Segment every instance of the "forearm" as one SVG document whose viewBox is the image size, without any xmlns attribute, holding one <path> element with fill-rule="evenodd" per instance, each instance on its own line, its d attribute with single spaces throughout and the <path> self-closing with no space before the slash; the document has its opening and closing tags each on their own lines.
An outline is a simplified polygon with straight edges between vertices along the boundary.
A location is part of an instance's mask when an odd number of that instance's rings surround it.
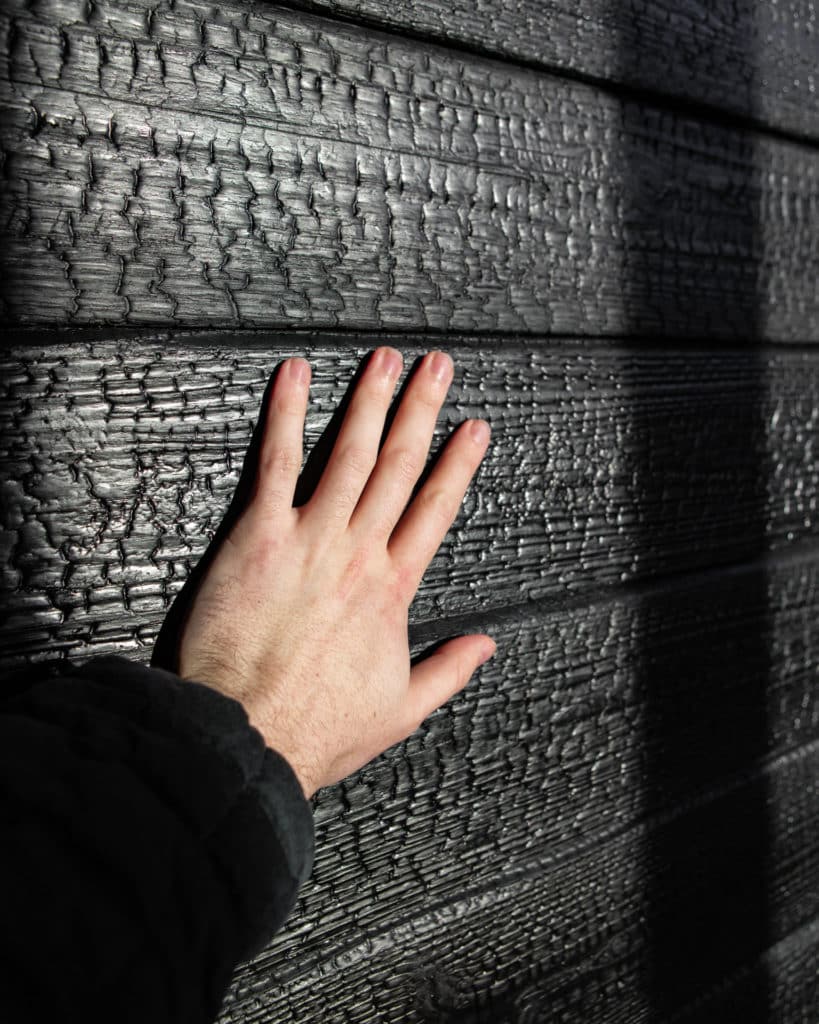
<svg viewBox="0 0 819 1024">
<path fill-rule="evenodd" d="M 0 852 L 6 927 L 3 940 L 4 1006 L 17 1005 L 21 1020 L 57 1019 L 67 1000 L 82 1010 L 88 1020 L 203 1022 L 214 1019 L 235 965 L 262 948 L 291 912 L 299 887 L 313 868 L 312 811 L 288 762 L 266 746 L 240 704 L 207 686 L 118 658 L 100 658 L 53 677 L 34 667 L 12 681 L 0 715 L 5 836 Z"/>
</svg>

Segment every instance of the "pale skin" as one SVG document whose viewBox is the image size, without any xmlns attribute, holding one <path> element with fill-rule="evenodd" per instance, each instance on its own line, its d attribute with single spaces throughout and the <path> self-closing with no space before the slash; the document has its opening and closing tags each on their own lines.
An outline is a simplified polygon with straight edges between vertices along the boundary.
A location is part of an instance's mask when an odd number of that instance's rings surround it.
<svg viewBox="0 0 819 1024">
<path fill-rule="evenodd" d="M 412 504 L 406 505 L 426 463 L 435 425 L 453 377 L 453 362 L 446 353 L 429 352 L 412 378 L 380 453 L 379 443 L 403 361 L 401 353 L 387 345 L 376 350 L 357 386 L 330 458 L 312 497 L 303 506 L 292 507 L 301 466 L 311 367 L 305 358 L 288 359 L 279 371 L 270 400 L 253 496 L 218 552 L 194 600 L 179 646 L 179 676 L 206 684 L 241 702 L 268 746 L 288 759 L 308 800 L 318 789 L 338 782 L 417 730 L 429 715 L 467 685 L 476 668 L 495 653 L 496 643 L 484 633 L 459 636 L 445 643 L 424 660 L 411 667 L 407 613 L 424 574 L 457 515 L 467 489 L 489 446 L 490 429 L 484 420 L 469 420 L 459 426 Z"/>
</svg>

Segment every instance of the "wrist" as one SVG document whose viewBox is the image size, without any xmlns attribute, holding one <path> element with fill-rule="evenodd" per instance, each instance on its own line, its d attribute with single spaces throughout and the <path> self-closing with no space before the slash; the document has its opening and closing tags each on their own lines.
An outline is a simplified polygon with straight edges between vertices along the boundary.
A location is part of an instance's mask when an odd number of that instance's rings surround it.
<svg viewBox="0 0 819 1024">
<path fill-rule="evenodd" d="M 186 666 L 184 673 L 180 670 L 180 678 L 186 681 L 196 682 L 210 688 L 241 705 L 246 713 L 249 723 L 261 736 L 266 746 L 284 758 L 298 781 L 305 799 L 309 801 L 319 787 L 313 781 L 313 775 L 295 754 L 295 745 L 290 743 L 286 735 L 279 729 L 274 728 L 269 721 L 269 716 L 264 714 L 258 701 L 251 695 L 242 697 L 227 684 L 221 684 L 216 673 L 207 669 L 200 671 L 194 666 Z"/>
</svg>

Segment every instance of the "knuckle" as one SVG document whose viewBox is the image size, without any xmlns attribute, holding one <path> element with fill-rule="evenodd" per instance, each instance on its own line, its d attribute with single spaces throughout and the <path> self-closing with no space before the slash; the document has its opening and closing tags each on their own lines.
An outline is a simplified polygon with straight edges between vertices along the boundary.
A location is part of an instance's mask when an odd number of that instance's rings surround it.
<svg viewBox="0 0 819 1024">
<path fill-rule="evenodd" d="M 287 538 L 277 531 L 263 530 L 254 540 L 252 552 L 252 567 L 257 570 L 261 569 L 265 571 L 274 567 L 278 564 L 287 545 Z"/>
<path fill-rule="evenodd" d="M 351 552 L 341 576 L 338 588 L 338 594 L 343 597 L 348 597 L 353 588 L 362 580 L 366 573 L 368 558 L 366 551 L 359 549 Z"/>
<path fill-rule="evenodd" d="M 447 492 L 438 488 L 423 491 L 422 506 L 424 514 L 429 516 L 442 523 L 450 524 L 454 518 L 455 512 L 451 498 Z"/>
<path fill-rule="evenodd" d="M 372 470 L 374 463 L 374 458 L 372 452 L 360 446 L 352 445 L 345 445 L 339 453 L 339 463 L 344 470 L 351 472 L 358 476 L 368 475 Z"/>
<path fill-rule="evenodd" d="M 282 447 L 276 447 L 269 452 L 265 461 L 264 470 L 266 474 L 285 474 L 289 475 L 300 468 L 301 464 L 301 454 L 290 448 Z"/>
<path fill-rule="evenodd" d="M 409 565 L 393 565 L 391 575 L 391 591 L 399 603 L 409 603 L 413 598 L 417 589 L 416 573 Z"/>
<path fill-rule="evenodd" d="M 327 517 L 331 522 L 337 521 L 344 521 L 349 518 L 351 509 L 355 506 L 361 490 L 352 486 L 340 486 L 329 496 L 326 503 Z"/>
<path fill-rule="evenodd" d="M 399 448 L 391 451 L 389 455 L 390 463 L 395 466 L 395 471 L 403 483 L 413 483 L 417 480 L 422 468 L 422 461 L 418 454 L 411 450 L 406 448 Z"/>
</svg>

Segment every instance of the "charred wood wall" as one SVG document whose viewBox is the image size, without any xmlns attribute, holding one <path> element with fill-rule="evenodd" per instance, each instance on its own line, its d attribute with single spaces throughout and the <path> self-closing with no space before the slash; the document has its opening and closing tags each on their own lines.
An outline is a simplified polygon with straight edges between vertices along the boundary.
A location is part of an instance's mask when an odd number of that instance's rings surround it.
<svg viewBox="0 0 819 1024">
<path fill-rule="evenodd" d="M 240 966 L 222 1012 L 223 1024 L 258 1021 L 646 1022 L 743 1020 L 815 1024 L 819 993 L 819 498 L 819 25 L 813 3 L 661 3 L 350 0 L 287 4 L 128 0 L 6 0 L 0 12 L 2 303 L 2 662 L 117 652 L 147 661 L 165 614 L 208 547 L 237 489 L 269 375 L 283 358 L 305 354 L 314 366 L 305 473 L 316 471 L 358 359 L 381 343 L 402 349 L 407 369 L 430 347 L 448 349 L 456 376 L 436 431 L 433 458 L 457 422 L 480 415 L 493 425 L 492 446 L 410 610 L 413 656 L 451 635 L 484 629 L 498 639 L 498 655 L 417 733 L 315 800 L 316 866 L 286 927 L 255 962 Z"/>
</svg>

